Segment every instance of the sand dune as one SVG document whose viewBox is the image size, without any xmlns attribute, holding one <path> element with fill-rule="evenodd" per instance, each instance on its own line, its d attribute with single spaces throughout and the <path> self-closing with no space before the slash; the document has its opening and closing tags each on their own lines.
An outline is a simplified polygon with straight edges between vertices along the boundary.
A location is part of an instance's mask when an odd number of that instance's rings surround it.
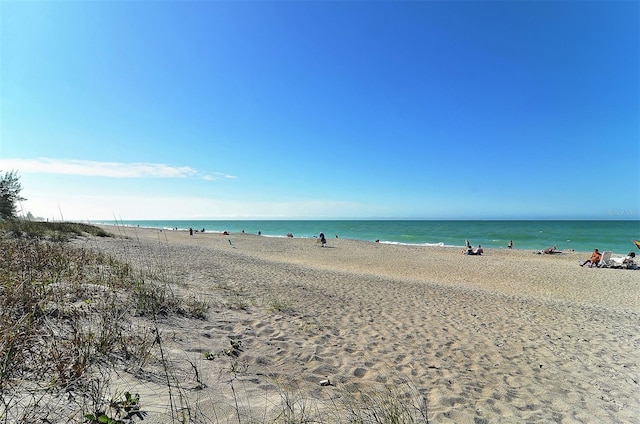
<svg viewBox="0 0 640 424">
<path fill-rule="evenodd" d="M 207 300 L 211 306 L 206 320 L 175 318 L 162 323 L 166 350 L 191 410 L 216 422 L 238 421 L 237 414 L 261 421 L 280 410 L 283 402 L 292 399 L 327 422 L 346 421 L 335 412 L 356 399 L 364 404 L 368 393 L 383 400 L 387 392 L 417 406 L 424 399 L 429 423 L 576 422 L 640 423 L 640 271 L 580 268 L 577 263 L 589 254 L 537 255 L 527 251 L 489 250 L 481 257 L 465 256 L 456 248 L 390 245 L 331 238 L 323 249 L 314 239 L 272 238 L 240 234 L 195 233 L 191 238 L 188 233 L 134 228 L 110 229 L 130 237 L 126 240 L 91 239 L 85 243 L 170 277 L 180 294 Z M 150 416 L 144 422 L 168 422 L 168 389 L 159 381 L 139 376 L 118 376 L 126 387 L 141 393 Z M 238 348 L 228 355 L 217 354 L 229 349 L 232 340 Z"/>
</svg>

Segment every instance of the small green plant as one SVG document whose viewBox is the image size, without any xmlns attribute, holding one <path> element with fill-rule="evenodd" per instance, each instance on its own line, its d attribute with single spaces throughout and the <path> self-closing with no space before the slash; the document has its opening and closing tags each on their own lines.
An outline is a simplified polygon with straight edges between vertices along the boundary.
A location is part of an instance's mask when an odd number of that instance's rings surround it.
<svg viewBox="0 0 640 424">
<path fill-rule="evenodd" d="M 109 406 L 115 417 L 110 417 L 103 411 L 99 411 L 93 414 L 89 414 L 85 415 L 85 424 L 133 424 L 136 417 L 143 421 L 147 412 L 141 411 L 139 403 L 140 398 L 139 394 L 133 395 L 126 391 L 123 398 L 119 400 L 113 400 Z"/>
</svg>

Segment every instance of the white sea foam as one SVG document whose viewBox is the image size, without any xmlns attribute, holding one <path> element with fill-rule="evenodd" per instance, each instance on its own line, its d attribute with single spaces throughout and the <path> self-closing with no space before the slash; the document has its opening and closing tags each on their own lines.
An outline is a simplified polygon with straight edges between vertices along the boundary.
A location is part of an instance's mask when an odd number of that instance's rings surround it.
<svg viewBox="0 0 640 424">
<path fill-rule="evenodd" d="M 413 246 L 417 246 L 438 247 L 462 247 L 460 246 L 448 245 L 442 242 L 434 243 L 408 243 L 404 242 L 384 241 L 382 240 L 378 242 L 381 244 L 398 245 Z"/>
</svg>

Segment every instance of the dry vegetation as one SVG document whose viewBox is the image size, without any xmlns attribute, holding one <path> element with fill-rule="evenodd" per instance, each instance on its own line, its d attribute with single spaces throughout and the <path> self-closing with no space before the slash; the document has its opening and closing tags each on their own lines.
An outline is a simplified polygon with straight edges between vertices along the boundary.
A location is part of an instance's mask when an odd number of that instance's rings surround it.
<svg viewBox="0 0 640 424">
<path fill-rule="evenodd" d="M 128 424 L 146 419 L 144 401 L 136 393 L 114 392 L 112 378 L 114 371 L 135 376 L 148 375 L 151 368 L 156 372 L 155 381 L 164 381 L 170 392 L 170 421 L 184 423 L 219 422 L 215 416 L 204 414 L 184 396 L 178 377 L 173 375 L 163 348 L 163 335 L 157 323 L 174 316 L 205 320 L 207 316 L 207 301 L 177 296 L 172 289 L 172 275 L 153 275 L 150 271 L 68 242 L 77 237 L 116 237 L 96 227 L 82 224 L 5 221 L 0 224 L 0 423 L 81 423 Z M 314 422 L 385 423 L 428 422 L 426 405 L 420 396 L 406 400 L 394 392 L 371 394 L 355 393 L 340 397 L 340 404 L 320 405 L 293 386 L 283 385 L 278 388 L 281 400 L 280 412 L 271 418 L 264 415 L 262 422 L 295 423 Z M 230 366 L 228 372 L 232 382 L 242 366 L 233 354 L 238 347 L 232 343 L 229 353 Z M 243 401 L 236 398 L 237 413 L 234 420 L 239 423 L 256 422 L 241 413 L 237 405 Z M 274 299 L 270 306 L 275 310 L 285 310 L 290 306 Z M 197 365 L 191 363 L 196 380 L 198 376 Z"/>
<path fill-rule="evenodd" d="M 158 284 L 130 266 L 89 249 L 77 248 L 65 242 L 70 238 L 86 234 L 110 236 L 98 228 L 80 224 L 12 223 L 3 224 L 0 245 L 0 420 L 5 423 L 22 422 L 128 422 L 142 417 L 137 396 L 125 393 L 118 399 L 106 398 L 109 371 L 114 368 L 132 372 L 143 367 L 150 358 L 150 352 L 162 342 L 153 324 L 157 319 L 170 314 L 179 314 L 203 317 L 206 310 L 206 304 L 183 305 L 167 284 Z"/>
</svg>

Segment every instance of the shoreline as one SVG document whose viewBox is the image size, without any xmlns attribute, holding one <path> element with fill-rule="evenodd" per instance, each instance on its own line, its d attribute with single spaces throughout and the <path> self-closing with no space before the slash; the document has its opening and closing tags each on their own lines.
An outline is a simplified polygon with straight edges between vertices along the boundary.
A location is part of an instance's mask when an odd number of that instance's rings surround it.
<svg viewBox="0 0 640 424">
<path fill-rule="evenodd" d="M 431 248 L 463 249 L 465 245 L 450 245 L 442 243 L 408 243 L 402 242 L 381 240 L 378 242 L 371 240 L 360 239 L 345 237 L 339 239 L 366 243 L 397 246 L 407 246 Z M 204 234 L 211 234 L 231 237 L 238 236 L 250 236 L 281 239 L 289 239 L 316 240 L 318 236 L 296 236 L 290 237 L 286 235 L 261 234 L 261 235 L 249 233 L 235 232 L 224 234 L 224 231 L 212 230 L 208 230 L 204 232 L 197 231 L 193 234 L 203 235 Z M 90 224 L 108 229 L 116 227 L 120 227 L 130 229 L 137 229 L 158 231 L 162 232 L 166 231 L 178 233 L 188 233 L 190 229 L 178 228 L 179 229 L 129 225 L 125 224 L 107 224 L 92 222 Z M 504 247 L 487 247 L 484 251 L 512 251 L 536 253 L 542 252 L 542 249 L 537 250 L 533 249 L 525 249 L 516 247 L 511 249 Z M 560 250 L 555 254 L 578 254 L 583 255 L 587 259 L 593 250 L 586 251 L 569 249 L 567 250 Z M 616 255 L 624 255 L 623 253 L 617 252 L 612 252 Z M 633 251 L 630 247 L 628 250 Z M 333 238 L 328 239 L 333 240 Z"/>
<path fill-rule="evenodd" d="M 260 232 L 264 235 L 281 236 L 291 233 L 296 236 L 312 238 L 322 232 L 329 238 L 338 235 L 342 238 L 422 245 L 443 245 L 459 247 L 465 244 L 465 240 L 470 239 L 475 248 L 479 243 L 486 248 L 506 249 L 511 239 L 514 247 L 522 250 L 539 251 L 555 245 L 562 251 L 592 252 L 594 248 L 623 255 L 636 250 L 631 240 L 640 236 L 640 221 L 592 221 L 576 220 L 570 221 L 548 220 L 466 220 L 462 221 L 456 220 L 245 220 L 129 221 L 109 221 L 108 224 L 125 224 L 129 226 L 139 226 L 169 229 L 179 228 L 187 230 L 191 227 L 195 230 L 200 229 L 219 232 L 228 231 L 233 234 L 244 231 L 248 234 L 256 234 Z"/>
</svg>

